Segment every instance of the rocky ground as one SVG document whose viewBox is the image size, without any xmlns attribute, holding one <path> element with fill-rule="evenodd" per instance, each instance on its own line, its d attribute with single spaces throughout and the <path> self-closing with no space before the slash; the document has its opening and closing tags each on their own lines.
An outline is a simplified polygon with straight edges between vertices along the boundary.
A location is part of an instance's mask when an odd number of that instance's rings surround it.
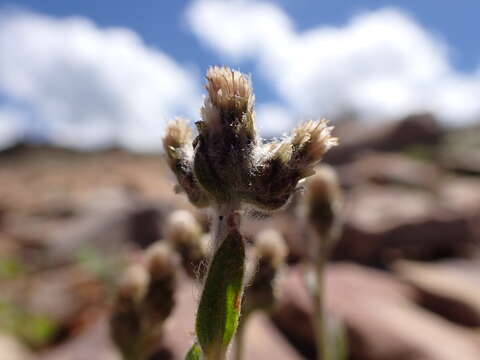
<svg viewBox="0 0 480 360">
<path fill-rule="evenodd" d="M 341 146 L 329 154 L 326 161 L 336 166 L 346 197 L 344 232 L 334 251 L 327 275 L 327 304 L 332 326 L 345 328 L 351 360 L 479 360 L 480 353 L 480 127 L 451 130 L 440 127 L 429 115 L 418 115 L 384 126 L 345 122 L 338 125 L 336 133 L 341 138 Z M 107 318 L 115 281 L 122 268 L 142 249 L 163 236 L 162 227 L 166 215 L 176 208 L 192 209 L 184 197 L 173 192 L 174 181 L 160 156 L 134 155 L 117 150 L 94 153 L 80 153 L 41 147 L 20 146 L 0 154 L 0 360 L 33 359 L 49 360 L 120 359 L 108 336 Z M 304 287 L 304 270 L 300 261 L 305 255 L 305 228 L 298 216 L 299 199 L 295 199 L 289 207 L 270 218 L 245 220 L 244 231 L 249 241 L 260 229 L 272 226 L 282 231 L 289 245 L 289 266 L 284 270 L 280 284 L 280 304 L 272 315 L 258 314 L 248 323 L 246 359 L 290 359 L 313 358 L 315 352 L 310 321 L 312 305 Z M 176 306 L 155 359 L 181 359 L 193 338 L 193 317 L 199 290 L 196 282 L 181 274 Z M 198 219 L 207 224 L 205 214 L 197 213 Z"/>
</svg>

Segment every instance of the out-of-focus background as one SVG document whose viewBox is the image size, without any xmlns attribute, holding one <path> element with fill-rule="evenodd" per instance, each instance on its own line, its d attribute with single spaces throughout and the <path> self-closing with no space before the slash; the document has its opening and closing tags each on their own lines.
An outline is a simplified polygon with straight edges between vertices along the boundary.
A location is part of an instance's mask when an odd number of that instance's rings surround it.
<svg viewBox="0 0 480 360">
<path fill-rule="evenodd" d="M 175 182 L 161 155 L 163 126 L 176 115 L 198 121 L 204 74 L 209 65 L 227 65 L 251 74 L 256 96 L 257 125 L 263 138 L 280 137 L 302 120 L 327 116 L 341 142 L 324 160 L 337 168 L 346 199 L 344 232 L 334 252 L 327 280 L 328 311 L 345 325 L 352 360 L 480 360 L 480 49 L 478 45 L 480 1 L 449 2 L 404 0 L 400 1 L 223 1 L 217 0 L 128 2 L 124 1 L 0 0 L 0 360 L 120 359 L 109 339 L 106 319 L 118 273 L 144 248 L 162 237 L 165 217 L 177 208 L 190 209 L 206 225 L 206 214 L 195 212 L 183 195 L 173 193 Z M 243 224 L 250 240 L 260 229 L 272 226 L 281 230 L 289 245 L 289 265 L 284 274 L 281 305 L 271 317 L 259 316 L 251 323 L 247 342 L 249 359 L 311 359 L 314 353 L 313 337 L 308 321 L 312 307 L 303 288 L 300 261 L 305 256 L 304 233 L 297 209 L 299 199 L 275 216 Z M 177 291 L 177 305 L 156 359 L 180 359 L 193 340 L 193 317 L 199 290 L 185 276 Z"/>
</svg>

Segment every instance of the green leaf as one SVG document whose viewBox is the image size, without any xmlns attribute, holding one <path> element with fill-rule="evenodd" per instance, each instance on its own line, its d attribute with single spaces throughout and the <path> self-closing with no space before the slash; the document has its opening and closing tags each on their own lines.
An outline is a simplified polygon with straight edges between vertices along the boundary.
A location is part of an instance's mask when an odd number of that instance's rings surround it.
<svg viewBox="0 0 480 360">
<path fill-rule="evenodd" d="M 198 339 L 203 351 L 207 358 L 222 358 L 225 353 L 237 327 L 240 313 L 245 263 L 245 250 L 243 240 L 238 230 L 234 229 L 227 236 L 216 252 L 211 263 L 198 309 L 196 324 L 196 330 Z"/>
<path fill-rule="evenodd" d="M 202 355 L 202 351 L 198 343 L 194 343 L 190 349 L 189 350 L 185 358 L 185 360 L 202 360 L 203 356 Z"/>
</svg>

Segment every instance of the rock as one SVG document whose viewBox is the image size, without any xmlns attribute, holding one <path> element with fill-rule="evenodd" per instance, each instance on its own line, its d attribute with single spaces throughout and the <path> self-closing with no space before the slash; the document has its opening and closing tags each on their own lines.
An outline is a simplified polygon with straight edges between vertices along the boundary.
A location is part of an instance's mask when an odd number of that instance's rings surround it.
<svg viewBox="0 0 480 360">
<path fill-rule="evenodd" d="M 440 171 L 434 165 L 399 154 L 389 153 L 368 153 L 358 157 L 356 161 L 348 164 L 338 166 L 337 169 L 342 186 L 350 188 L 354 186 L 369 182 L 381 184 L 393 184 L 419 188 L 432 189 L 439 180 Z"/>
<path fill-rule="evenodd" d="M 251 315 L 246 325 L 244 342 L 245 346 L 244 353 L 244 359 L 263 359 L 290 360 L 301 359 L 301 357 L 287 341 L 284 337 L 274 325 L 266 314 L 258 312 Z"/>
<path fill-rule="evenodd" d="M 416 293 L 412 287 L 402 283 L 390 274 L 347 263 L 331 265 L 328 270 L 326 281 L 326 306 L 331 316 L 342 320 L 347 331 L 351 359 L 374 360 L 386 359 L 405 360 L 451 360 L 455 359 L 470 360 L 478 359 L 480 344 L 474 332 L 453 324 L 446 320 L 415 305 Z M 313 334 L 310 322 L 312 310 L 312 304 L 303 284 L 302 274 L 297 266 L 290 271 L 283 286 L 283 295 L 280 305 L 273 318 L 282 331 L 293 340 L 296 346 L 311 358 L 314 345 Z"/>
<path fill-rule="evenodd" d="M 24 245 L 29 262 L 41 267 L 48 267 L 62 265 L 72 262 L 81 250 L 87 248 L 93 248 L 106 254 L 119 254 L 123 250 L 135 247 L 146 247 L 160 238 L 161 220 L 171 208 L 170 203 L 163 203 L 161 208 L 138 199 L 134 199 L 130 201 L 108 203 L 100 201 L 98 205 L 90 203 L 79 211 L 78 215 L 67 218 L 53 219 L 27 215 L 12 215 L 6 220 L 5 233 L 16 239 Z"/>
<path fill-rule="evenodd" d="M 447 138 L 442 147 L 440 160 L 440 164 L 447 169 L 462 173 L 480 175 L 480 126 L 476 125 L 455 131 L 447 136 Z"/>
<path fill-rule="evenodd" d="M 387 133 L 387 135 L 377 147 L 378 150 L 396 151 L 401 150 L 413 145 L 421 144 L 422 146 L 429 145 L 431 146 L 440 144 L 445 132 L 433 116 L 428 113 L 420 113 L 410 115 L 399 121 L 392 126 Z"/>
<path fill-rule="evenodd" d="M 402 260 L 395 263 L 393 267 L 396 272 L 406 281 L 416 287 L 419 293 L 419 298 L 417 302 L 422 306 L 454 322 L 467 326 L 476 327 L 480 327 L 480 262 L 473 260 L 456 259 L 443 261 L 432 263 L 422 263 Z"/>
<path fill-rule="evenodd" d="M 442 203 L 438 196 L 426 191 L 410 189 L 398 186 L 363 185 L 355 187 L 347 196 L 347 206 L 345 210 L 346 219 L 343 233 L 333 252 L 333 260 L 352 260 L 366 264 L 384 267 L 393 260 L 401 258 L 424 260 L 436 259 L 451 256 L 463 257 L 469 253 L 475 235 L 472 230 L 469 217 L 456 209 L 450 208 Z"/>
<path fill-rule="evenodd" d="M 473 216 L 477 216 L 480 209 L 480 179 L 475 177 L 456 176 L 454 177 L 450 177 L 438 183 L 437 188 L 438 199 L 441 207 L 448 208 L 456 213 L 469 217 Z"/>
<path fill-rule="evenodd" d="M 85 271 L 74 266 L 57 269 L 41 272 L 24 280 L 22 284 L 18 284 L 17 288 L 9 294 L 9 300 L 16 304 L 29 313 L 41 315 L 46 317 L 57 324 L 65 325 L 74 323 L 74 318 L 81 316 L 82 313 L 90 308 L 98 305 L 105 301 L 106 291 L 96 279 Z"/>
<path fill-rule="evenodd" d="M 38 356 L 38 360 L 83 360 L 87 359 L 110 360 L 121 360 L 121 357 L 110 340 L 108 324 L 107 318 L 103 317 L 96 321 L 83 331 L 71 340 L 57 347 Z"/>
<path fill-rule="evenodd" d="M 438 145 L 445 134 L 445 132 L 430 114 L 415 114 L 395 122 L 387 122 L 383 124 L 368 124 L 364 122 L 356 121 L 350 121 L 338 124 L 333 134 L 341 139 L 341 146 L 335 147 L 326 154 L 325 159 L 326 162 L 337 165 L 353 161 L 360 155 L 369 151 L 396 151 L 403 150 L 416 145 L 429 146 L 434 146 Z"/>
</svg>

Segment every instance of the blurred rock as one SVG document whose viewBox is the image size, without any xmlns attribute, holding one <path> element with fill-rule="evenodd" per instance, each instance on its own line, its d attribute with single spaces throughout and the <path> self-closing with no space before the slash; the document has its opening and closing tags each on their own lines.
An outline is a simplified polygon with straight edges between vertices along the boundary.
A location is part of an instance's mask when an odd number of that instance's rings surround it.
<svg viewBox="0 0 480 360">
<path fill-rule="evenodd" d="M 16 304 L 30 313 L 45 316 L 55 323 L 66 325 L 74 322 L 74 318 L 80 316 L 82 312 L 90 307 L 101 304 L 105 299 L 105 294 L 104 290 L 95 278 L 77 267 L 72 266 L 43 272 L 26 279 L 21 285 L 17 287 L 15 292 L 10 295 L 10 299 Z"/>
<path fill-rule="evenodd" d="M 83 331 L 69 341 L 57 347 L 38 356 L 38 360 L 84 360 L 88 359 L 109 360 L 121 360 L 121 357 L 110 340 L 108 324 L 107 319 L 103 318 L 96 321 Z"/>
<path fill-rule="evenodd" d="M 445 131 L 431 114 L 427 113 L 421 113 L 417 114 L 413 114 L 406 117 L 392 126 L 383 140 L 383 142 L 378 145 L 378 149 L 390 151 L 401 150 L 413 145 L 438 145 L 446 132 Z"/>
<path fill-rule="evenodd" d="M 263 359 L 290 360 L 301 359 L 300 355 L 293 348 L 279 331 L 272 323 L 268 316 L 260 312 L 256 312 L 251 315 L 246 325 L 244 342 L 245 346 L 244 353 L 244 359 Z"/>
<path fill-rule="evenodd" d="M 414 289 L 400 282 L 389 274 L 349 264 L 336 264 L 330 266 L 326 279 L 327 309 L 331 315 L 343 321 L 348 333 L 350 358 L 362 360 L 382 360 L 386 359 L 403 360 L 452 360 L 457 359 L 468 360 L 478 359 L 480 343 L 474 332 L 453 324 L 416 306 L 413 302 L 416 296 Z M 312 307 L 310 299 L 303 285 L 303 279 L 299 268 L 293 268 L 284 284 L 282 302 L 274 316 L 275 323 L 302 349 L 311 351 L 314 347 L 313 332 L 310 323 Z M 306 353 L 311 358 L 312 353 Z"/>
<path fill-rule="evenodd" d="M 380 184 L 392 184 L 429 189 L 434 187 L 439 180 L 440 171 L 432 164 L 410 158 L 404 155 L 391 153 L 369 153 L 358 157 L 355 162 L 339 166 L 337 168 L 342 186 L 349 188 L 368 182 Z"/>
<path fill-rule="evenodd" d="M 415 145 L 430 146 L 438 145 L 445 134 L 445 131 L 430 114 L 415 114 L 407 117 L 397 122 L 392 123 L 388 122 L 380 124 L 368 124 L 364 122 L 356 121 L 350 121 L 336 125 L 334 134 L 341 139 L 341 145 L 329 151 L 325 157 L 325 161 L 331 164 L 340 164 L 353 161 L 360 155 L 368 151 L 396 151 L 403 150 Z"/>
<path fill-rule="evenodd" d="M 468 255 L 475 236 L 472 230 L 469 216 L 457 209 L 453 209 L 439 201 L 439 197 L 430 192 L 395 186 L 366 185 L 355 187 L 347 196 L 346 219 L 343 234 L 333 253 L 333 260 L 353 260 L 361 263 L 384 267 L 393 260 L 401 258 L 427 260 L 449 257 L 460 257 Z"/>
<path fill-rule="evenodd" d="M 447 169 L 463 173 L 480 175 L 480 126 L 477 125 L 455 131 L 448 135 L 447 139 L 443 145 L 440 160 L 441 165 Z"/>
<path fill-rule="evenodd" d="M 41 266 L 49 266 L 62 265 L 73 261 L 79 251 L 85 248 L 94 248 L 110 254 L 117 254 L 133 245 L 145 247 L 159 239 L 163 214 L 170 212 L 171 206 L 167 201 L 159 207 L 136 197 L 131 197 L 127 194 L 113 197 L 100 192 L 95 199 L 88 202 L 78 209 L 78 215 L 66 218 L 54 219 L 28 215 L 12 215 L 5 222 L 5 232 L 23 244 L 27 250 L 30 249 L 31 261 Z"/>
<path fill-rule="evenodd" d="M 480 327 L 480 261 L 457 259 L 431 263 L 422 263 L 402 260 L 395 263 L 393 268 L 403 279 L 417 288 L 419 294 L 418 303 L 431 311 L 439 314 L 451 321 L 467 326 L 474 327 Z"/>
<path fill-rule="evenodd" d="M 480 178 L 460 176 L 453 177 L 449 177 L 440 182 L 437 187 L 438 198 L 440 207 L 447 208 L 456 213 L 465 216 L 472 216 L 479 215 L 480 211 Z"/>
</svg>

